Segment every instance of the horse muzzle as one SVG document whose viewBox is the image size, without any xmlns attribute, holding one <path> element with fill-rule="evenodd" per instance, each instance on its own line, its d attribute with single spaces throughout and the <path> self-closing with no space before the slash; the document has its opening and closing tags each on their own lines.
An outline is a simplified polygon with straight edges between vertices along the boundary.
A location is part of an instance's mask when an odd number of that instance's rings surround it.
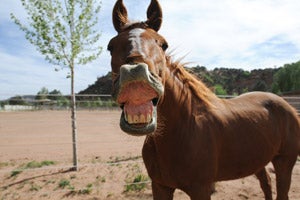
<svg viewBox="0 0 300 200">
<path fill-rule="evenodd" d="M 163 94 L 164 90 L 162 83 L 149 70 L 147 64 L 143 63 L 132 65 L 127 64 L 120 67 L 120 76 L 118 81 L 115 86 L 115 97 L 123 111 L 121 115 L 120 124 L 121 129 L 125 132 L 132 135 L 138 136 L 145 135 L 151 133 L 155 131 L 157 126 L 157 105 L 160 98 Z"/>
</svg>

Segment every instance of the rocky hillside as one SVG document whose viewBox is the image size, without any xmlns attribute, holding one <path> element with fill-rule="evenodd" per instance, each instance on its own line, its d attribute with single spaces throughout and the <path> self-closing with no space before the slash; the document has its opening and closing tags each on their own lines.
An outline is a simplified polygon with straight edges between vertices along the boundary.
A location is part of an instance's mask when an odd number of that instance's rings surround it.
<svg viewBox="0 0 300 200">
<path fill-rule="evenodd" d="M 271 91 L 271 87 L 273 82 L 273 75 L 281 68 L 273 69 L 261 69 L 249 71 L 246 71 L 242 69 L 216 68 L 213 70 L 207 70 L 206 67 L 196 66 L 197 67 L 187 68 L 188 71 L 192 73 L 205 83 L 209 87 L 213 90 L 217 87 L 222 87 L 226 94 L 231 95 L 235 94 L 239 94 L 250 91 Z M 112 84 L 111 73 L 108 74 L 97 79 L 95 83 L 91 85 L 86 89 L 80 92 L 79 94 L 111 94 Z"/>
<path fill-rule="evenodd" d="M 79 94 L 111 94 L 112 87 L 112 83 L 111 72 L 108 73 L 108 74 L 97 79 L 96 82 L 91 85 L 90 85 L 84 90 L 79 92 Z"/>
</svg>

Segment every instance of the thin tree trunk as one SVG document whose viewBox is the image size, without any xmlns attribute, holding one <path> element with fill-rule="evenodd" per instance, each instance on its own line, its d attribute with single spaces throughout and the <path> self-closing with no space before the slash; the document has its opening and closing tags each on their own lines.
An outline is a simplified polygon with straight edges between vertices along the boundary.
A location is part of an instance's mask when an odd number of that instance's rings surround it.
<svg viewBox="0 0 300 200">
<path fill-rule="evenodd" d="M 76 100 L 74 88 L 74 66 L 71 66 L 71 111 L 72 129 L 72 136 L 73 154 L 73 169 L 74 171 L 78 171 L 78 165 L 77 148 L 77 132 L 76 115 Z"/>
<path fill-rule="evenodd" d="M 70 61 L 71 82 L 71 110 L 72 130 L 72 134 L 73 154 L 73 169 L 74 171 L 78 171 L 78 166 L 77 147 L 77 134 L 76 115 L 76 100 L 74 88 L 74 73 L 75 69 L 74 60 L 75 54 L 74 56 L 75 49 L 73 48 L 75 48 L 74 44 L 76 40 L 75 36 L 74 19 L 74 14 L 75 10 L 74 1 L 69 1 L 70 5 L 70 9 L 68 12 L 70 18 L 69 19 L 71 43 L 72 55 Z"/>
</svg>

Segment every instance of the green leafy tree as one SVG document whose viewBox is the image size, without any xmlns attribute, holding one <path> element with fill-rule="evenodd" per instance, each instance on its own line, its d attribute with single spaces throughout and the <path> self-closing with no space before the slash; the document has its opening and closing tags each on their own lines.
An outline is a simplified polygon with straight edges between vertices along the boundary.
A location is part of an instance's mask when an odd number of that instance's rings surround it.
<svg viewBox="0 0 300 200">
<path fill-rule="evenodd" d="M 52 100 L 57 100 L 63 97 L 61 92 L 59 90 L 53 89 L 55 90 L 50 91 L 48 95 L 48 98 Z"/>
<path fill-rule="evenodd" d="M 20 0 L 28 15 L 28 24 L 24 25 L 14 14 L 10 14 L 12 19 L 25 34 L 26 39 L 32 44 L 36 46 L 37 50 L 43 55 L 47 61 L 54 65 L 69 69 L 69 74 L 68 76 L 71 80 L 71 109 L 72 127 L 73 159 L 74 169 L 78 170 L 77 159 L 77 154 L 76 139 L 77 135 L 76 120 L 76 107 L 74 87 L 75 66 L 86 64 L 96 59 L 100 54 L 102 50 L 99 44 L 100 33 L 97 31 L 95 26 L 98 24 L 98 18 L 97 16 L 101 7 L 101 1 L 93 0 Z"/>
<path fill-rule="evenodd" d="M 298 61 L 298 62 L 290 64 L 286 64 L 275 74 L 273 78 L 274 80 L 272 87 L 272 92 L 277 93 L 282 93 L 292 91 L 300 90 L 300 61 Z"/>
<path fill-rule="evenodd" d="M 41 89 L 37 94 L 35 98 L 37 100 L 46 100 L 49 92 L 48 93 L 48 89 L 45 87 L 41 88 Z"/>
<path fill-rule="evenodd" d="M 57 106 L 61 106 L 65 107 L 69 105 L 69 101 L 67 97 L 63 96 L 63 95 L 59 90 L 53 89 L 55 90 L 50 91 L 48 95 L 48 99 L 55 101 Z"/>
<path fill-rule="evenodd" d="M 225 89 L 224 89 L 222 85 L 218 84 L 214 86 L 216 96 L 217 95 L 227 95 L 227 93 Z"/>
</svg>

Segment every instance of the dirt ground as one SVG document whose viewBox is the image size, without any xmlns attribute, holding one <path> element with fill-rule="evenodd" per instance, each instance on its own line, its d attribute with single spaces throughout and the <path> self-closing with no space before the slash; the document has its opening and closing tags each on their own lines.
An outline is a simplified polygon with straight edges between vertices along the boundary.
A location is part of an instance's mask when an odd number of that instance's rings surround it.
<svg viewBox="0 0 300 200">
<path fill-rule="evenodd" d="M 17 199 L 26 200 L 51 199 L 94 200 L 111 199 L 115 200 L 128 199 L 132 200 L 143 199 L 152 199 L 150 183 L 141 158 L 141 153 L 144 137 L 135 137 L 127 135 L 120 130 L 118 126 L 120 111 L 79 111 L 77 116 L 78 122 L 78 144 L 79 172 L 73 172 L 68 170 L 72 165 L 72 143 L 70 117 L 70 111 L 35 111 L 33 112 L 0 112 L 0 200 L 12 200 Z M 247 199 L 260 200 L 264 199 L 258 182 L 253 175 L 239 180 L 216 183 L 217 192 L 211 196 L 213 200 L 232 200 Z M 300 163 L 299 158 L 293 172 L 292 183 L 290 191 L 290 200 L 300 200 Z M 174 199 L 179 200 L 189 199 L 182 191 L 176 191 Z M 272 171 L 272 165 L 268 165 L 274 187 L 275 175 Z M 273 186 L 273 193 L 275 198 L 276 192 Z"/>
</svg>

